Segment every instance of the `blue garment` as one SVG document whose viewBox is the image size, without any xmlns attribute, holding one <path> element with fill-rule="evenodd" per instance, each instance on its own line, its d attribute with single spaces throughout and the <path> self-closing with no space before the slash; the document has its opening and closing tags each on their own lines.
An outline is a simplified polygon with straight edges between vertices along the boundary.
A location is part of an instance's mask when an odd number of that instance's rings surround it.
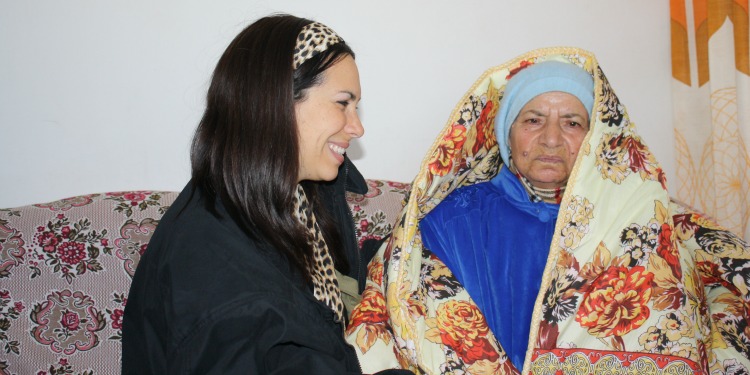
<svg viewBox="0 0 750 375">
<path fill-rule="evenodd" d="M 505 168 L 489 182 L 462 187 L 453 192 L 419 223 L 424 246 L 442 260 L 461 283 L 486 317 L 489 326 L 509 356 L 512 363 L 520 369 L 523 364 L 528 343 L 532 311 L 540 288 L 541 279 L 547 258 L 558 212 L 559 205 L 542 202 L 533 203 L 518 178 Z"/>
</svg>

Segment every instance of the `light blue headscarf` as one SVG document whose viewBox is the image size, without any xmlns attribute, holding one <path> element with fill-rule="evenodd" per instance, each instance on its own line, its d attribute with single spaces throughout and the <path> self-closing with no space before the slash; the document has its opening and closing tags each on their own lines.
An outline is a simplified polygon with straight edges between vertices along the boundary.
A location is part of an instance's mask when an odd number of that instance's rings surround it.
<svg viewBox="0 0 750 375">
<path fill-rule="evenodd" d="M 510 156 L 509 137 L 510 128 L 523 106 L 538 95 L 548 92 L 556 91 L 568 93 L 577 97 L 591 115 L 594 99 L 594 84 L 593 77 L 583 69 L 574 64 L 556 61 L 544 61 L 525 68 L 512 77 L 507 84 L 505 90 L 495 122 L 495 129 L 502 159 L 505 165 L 509 165 Z"/>
</svg>

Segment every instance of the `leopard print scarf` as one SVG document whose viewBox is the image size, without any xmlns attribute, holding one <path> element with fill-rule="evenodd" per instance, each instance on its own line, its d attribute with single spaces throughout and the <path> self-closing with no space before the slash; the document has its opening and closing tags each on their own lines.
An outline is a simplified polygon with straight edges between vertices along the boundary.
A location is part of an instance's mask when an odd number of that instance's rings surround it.
<svg viewBox="0 0 750 375">
<path fill-rule="evenodd" d="M 323 238 L 322 233 L 313 213 L 304 191 L 301 185 L 297 185 L 295 208 L 295 213 L 300 223 L 304 225 L 308 231 L 309 235 L 309 241 L 313 245 L 314 251 L 313 259 L 314 263 L 311 270 L 315 298 L 324 303 L 333 310 L 338 321 L 343 321 L 343 313 L 344 309 L 339 286 L 335 273 L 334 263 L 329 253 L 328 248 Z"/>
</svg>

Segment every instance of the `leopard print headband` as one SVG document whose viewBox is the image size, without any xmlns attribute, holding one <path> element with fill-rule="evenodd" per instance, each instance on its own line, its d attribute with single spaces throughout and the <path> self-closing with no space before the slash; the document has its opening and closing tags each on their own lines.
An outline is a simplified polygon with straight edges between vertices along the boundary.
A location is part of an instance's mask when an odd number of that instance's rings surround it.
<svg viewBox="0 0 750 375">
<path fill-rule="evenodd" d="M 318 54 L 325 51 L 331 46 L 343 41 L 334 31 L 324 24 L 317 22 L 312 22 L 304 27 L 298 35 L 294 51 L 293 67 L 295 70 L 306 61 Z"/>
</svg>

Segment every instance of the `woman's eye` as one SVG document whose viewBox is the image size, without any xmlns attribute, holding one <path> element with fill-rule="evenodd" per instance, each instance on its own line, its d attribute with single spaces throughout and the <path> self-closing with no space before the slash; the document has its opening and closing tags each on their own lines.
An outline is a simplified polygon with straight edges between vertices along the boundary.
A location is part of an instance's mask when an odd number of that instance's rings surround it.
<svg viewBox="0 0 750 375">
<path fill-rule="evenodd" d="M 348 105 L 348 101 L 344 100 L 345 101 L 338 101 L 337 103 L 343 106 L 344 107 L 346 107 Z"/>
<path fill-rule="evenodd" d="M 587 123 L 575 121 L 571 121 L 568 123 L 568 127 L 572 129 L 587 131 L 588 129 Z"/>
<path fill-rule="evenodd" d="M 529 124 L 536 124 L 540 123 L 540 120 L 537 118 L 530 118 L 525 121 L 525 122 Z"/>
</svg>

